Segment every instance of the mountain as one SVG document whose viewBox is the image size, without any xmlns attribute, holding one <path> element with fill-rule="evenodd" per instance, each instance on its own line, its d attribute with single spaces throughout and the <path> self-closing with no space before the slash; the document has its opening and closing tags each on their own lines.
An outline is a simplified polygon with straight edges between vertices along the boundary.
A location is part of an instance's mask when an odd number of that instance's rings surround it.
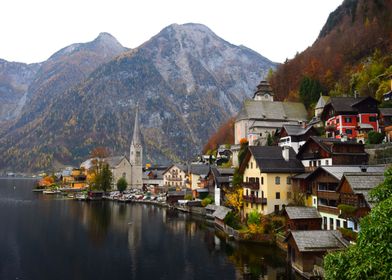
<svg viewBox="0 0 392 280">
<path fill-rule="evenodd" d="M 20 169 L 41 169 L 60 164 L 74 164 L 86 158 L 94 146 L 105 146 L 111 149 L 114 155 L 128 153 L 131 137 L 136 103 L 139 103 L 142 136 L 144 140 L 145 161 L 157 163 L 188 159 L 200 151 L 203 144 L 210 134 L 224 121 L 237 112 L 244 98 L 250 96 L 260 79 L 264 77 L 270 68 L 275 68 L 276 64 L 246 47 L 233 45 L 220 38 L 205 26 L 198 24 L 173 25 L 165 28 L 158 34 L 136 49 L 125 51 L 110 61 L 99 66 L 76 85 L 59 94 L 46 94 L 49 90 L 43 90 L 41 94 L 33 96 L 48 96 L 49 101 L 45 107 L 34 106 L 21 117 L 8 132 L 0 138 L 1 169 L 10 166 Z"/>
<path fill-rule="evenodd" d="M 391 65 L 392 57 L 386 57 L 391 53 L 392 49 L 392 0 L 377 0 L 373 1 L 361 0 L 345 0 L 336 10 L 332 12 L 313 45 L 278 67 L 271 83 L 277 98 L 282 100 L 286 98 L 297 98 L 301 87 L 301 83 L 305 76 L 320 83 L 324 92 L 334 95 L 351 94 L 356 90 L 362 95 L 370 95 L 375 96 L 377 88 L 371 89 L 369 85 L 373 82 L 372 80 L 384 72 L 378 68 L 387 68 Z M 376 59 L 378 61 L 375 66 L 370 66 L 369 62 L 373 63 Z M 361 77 L 363 70 L 367 70 L 366 77 Z M 379 60 L 380 53 L 383 58 Z"/>
<path fill-rule="evenodd" d="M 0 128 L 7 121 L 14 119 L 20 112 L 21 106 L 25 97 L 28 88 L 40 66 L 40 63 L 29 64 L 14 62 L 10 62 L 0 59 Z"/>
</svg>

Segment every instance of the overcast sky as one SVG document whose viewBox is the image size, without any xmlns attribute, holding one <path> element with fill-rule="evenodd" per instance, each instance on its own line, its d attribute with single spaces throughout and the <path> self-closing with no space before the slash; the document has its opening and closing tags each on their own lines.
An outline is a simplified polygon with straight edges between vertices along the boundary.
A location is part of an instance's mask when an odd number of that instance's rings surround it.
<svg viewBox="0 0 392 280">
<path fill-rule="evenodd" d="M 101 32 L 110 32 L 125 47 L 134 48 L 145 42 L 165 27 L 173 23 L 181 24 L 190 22 L 199 23 L 206 25 L 219 36 L 233 44 L 244 45 L 277 62 L 282 62 L 287 58 L 292 58 L 296 52 L 302 51 L 312 44 L 317 37 L 329 14 L 341 4 L 342 0 L 221 0 L 76 0 L 2 0 L 0 4 L 1 15 L 0 20 L 1 31 L 0 52 L 0 58 L 10 61 L 28 62 L 27 63 L 44 61 L 55 52 L 64 47 L 73 43 L 86 42 L 93 40 Z"/>
</svg>

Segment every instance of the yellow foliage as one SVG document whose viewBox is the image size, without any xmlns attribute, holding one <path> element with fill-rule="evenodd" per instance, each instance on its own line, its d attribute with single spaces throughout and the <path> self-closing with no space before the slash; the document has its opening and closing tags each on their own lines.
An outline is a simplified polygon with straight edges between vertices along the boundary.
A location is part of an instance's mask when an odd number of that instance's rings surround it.
<svg viewBox="0 0 392 280">
<path fill-rule="evenodd" d="M 226 202 L 227 206 L 232 207 L 239 213 L 243 206 L 243 198 L 242 189 L 239 189 L 230 193 L 226 194 Z"/>
<path fill-rule="evenodd" d="M 253 224 L 249 224 L 248 227 L 249 233 L 254 234 L 262 234 L 263 232 L 263 226 L 261 225 Z"/>
</svg>

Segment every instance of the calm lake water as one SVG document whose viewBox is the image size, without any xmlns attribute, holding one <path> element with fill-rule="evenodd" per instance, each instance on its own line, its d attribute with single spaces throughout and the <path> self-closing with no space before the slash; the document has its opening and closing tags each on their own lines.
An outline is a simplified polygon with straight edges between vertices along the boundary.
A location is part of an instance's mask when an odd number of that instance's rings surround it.
<svg viewBox="0 0 392 280">
<path fill-rule="evenodd" d="M 207 225 L 203 220 L 155 206 L 138 204 L 121 204 L 107 201 L 91 202 L 83 202 L 64 199 L 60 196 L 54 196 L 32 193 L 33 180 L 23 179 L 0 179 L 0 279 L 149 279 L 291 279 L 286 270 L 285 255 L 277 248 L 252 244 L 238 244 L 217 236 L 213 227 Z"/>
</svg>

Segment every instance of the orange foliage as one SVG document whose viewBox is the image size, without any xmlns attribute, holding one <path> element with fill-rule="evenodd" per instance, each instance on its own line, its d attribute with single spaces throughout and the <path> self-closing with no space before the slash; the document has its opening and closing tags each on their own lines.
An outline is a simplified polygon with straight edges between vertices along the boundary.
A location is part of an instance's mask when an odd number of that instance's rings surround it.
<svg viewBox="0 0 392 280">
<path fill-rule="evenodd" d="M 211 136 L 208 141 L 205 145 L 203 149 L 203 153 L 205 153 L 209 150 L 213 150 L 217 148 L 219 145 L 224 144 L 234 144 L 234 128 L 235 118 L 233 117 L 219 127 L 216 133 Z"/>
<path fill-rule="evenodd" d="M 248 139 L 246 138 L 241 138 L 240 141 L 241 146 L 242 145 L 248 143 Z"/>
<path fill-rule="evenodd" d="M 51 176 L 47 176 L 43 178 L 39 181 L 38 185 L 39 183 L 39 186 L 47 187 L 51 186 L 54 182 L 54 178 Z"/>
<path fill-rule="evenodd" d="M 102 146 L 94 148 L 91 152 L 91 157 L 96 158 L 104 158 L 108 157 L 110 153 L 109 154 L 109 150 L 105 147 L 100 147 Z"/>
</svg>

